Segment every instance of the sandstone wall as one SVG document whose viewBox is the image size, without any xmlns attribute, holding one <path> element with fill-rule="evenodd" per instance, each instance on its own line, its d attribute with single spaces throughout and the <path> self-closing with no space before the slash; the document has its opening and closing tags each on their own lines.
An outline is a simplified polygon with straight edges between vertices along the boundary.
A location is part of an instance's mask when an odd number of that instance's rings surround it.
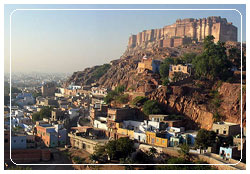
<svg viewBox="0 0 250 174">
<path fill-rule="evenodd" d="M 157 29 L 145 30 L 135 35 L 130 36 L 128 46 L 130 48 L 141 45 L 144 43 L 173 37 L 189 37 L 196 40 L 201 41 L 207 36 L 212 34 L 215 38 L 215 42 L 219 41 L 219 40 L 224 42 L 227 41 L 237 41 L 237 28 L 230 23 L 228 23 L 226 19 L 219 17 L 214 16 L 210 17 L 201 19 L 196 19 L 190 18 L 181 20 L 181 19 L 176 20 L 176 23 L 172 24 L 173 25 L 166 26 L 160 29 Z"/>
</svg>

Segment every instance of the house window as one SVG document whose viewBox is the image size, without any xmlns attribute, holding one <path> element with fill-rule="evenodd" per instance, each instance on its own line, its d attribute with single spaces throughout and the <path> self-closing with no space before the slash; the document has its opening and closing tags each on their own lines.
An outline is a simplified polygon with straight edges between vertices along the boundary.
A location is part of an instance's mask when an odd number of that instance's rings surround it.
<svg viewBox="0 0 250 174">
<path fill-rule="evenodd" d="M 219 129 L 216 129 L 216 133 L 218 134 L 219 133 Z"/>
<path fill-rule="evenodd" d="M 23 142 L 23 139 L 20 141 Z"/>
<path fill-rule="evenodd" d="M 12 141 L 15 143 L 16 143 L 16 140 Z"/>
<path fill-rule="evenodd" d="M 154 144 L 155 141 L 153 137 L 151 140 L 152 145 L 153 144 Z"/>
<path fill-rule="evenodd" d="M 163 140 L 162 143 L 165 143 L 165 140 Z"/>
<path fill-rule="evenodd" d="M 8 143 L 8 139 L 5 139 L 5 143 Z"/>
<path fill-rule="evenodd" d="M 226 134 L 226 130 L 225 131 L 224 129 L 223 134 Z"/>
</svg>

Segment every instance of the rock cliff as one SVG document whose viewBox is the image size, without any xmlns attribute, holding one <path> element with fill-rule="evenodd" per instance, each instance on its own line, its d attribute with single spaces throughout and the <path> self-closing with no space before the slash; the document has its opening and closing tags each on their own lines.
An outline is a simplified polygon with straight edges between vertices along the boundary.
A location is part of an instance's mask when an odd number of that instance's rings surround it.
<svg viewBox="0 0 250 174">
<path fill-rule="evenodd" d="M 156 90 L 148 96 L 150 98 L 156 100 L 163 104 L 165 111 L 172 113 L 179 113 L 184 115 L 190 120 L 185 127 L 189 128 L 195 128 L 198 126 L 202 128 L 208 129 L 212 129 L 213 119 L 213 111 L 208 107 L 210 99 L 205 91 L 196 89 L 191 87 L 183 86 L 172 86 L 170 87 L 162 87 Z M 240 92 L 241 88 L 240 84 L 222 83 L 221 87 L 218 88 L 218 90 L 222 100 L 221 105 L 219 108 L 219 112 L 222 117 L 223 122 L 224 121 L 236 123 L 241 123 L 241 111 Z M 243 89 L 242 106 L 242 119 L 244 128 L 246 124 L 246 94 Z"/>
</svg>

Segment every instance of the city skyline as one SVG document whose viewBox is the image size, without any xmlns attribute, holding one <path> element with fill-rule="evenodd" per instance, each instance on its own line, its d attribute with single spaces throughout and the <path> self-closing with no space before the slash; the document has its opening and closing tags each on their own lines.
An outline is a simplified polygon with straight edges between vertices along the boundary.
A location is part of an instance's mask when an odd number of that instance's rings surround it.
<svg viewBox="0 0 250 174">
<path fill-rule="evenodd" d="M 12 17 L 12 72 L 58 72 L 71 73 L 83 70 L 88 67 L 108 63 L 112 60 L 119 59 L 127 48 L 128 39 L 131 34 L 136 34 L 144 30 L 160 28 L 175 23 L 176 19 L 193 18 L 202 18 L 210 16 L 220 16 L 226 19 L 238 28 L 238 41 L 240 41 L 240 15 L 235 11 L 199 11 L 199 13 L 192 11 L 140 11 L 104 11 L 97 10 L 93 11 L 16 11 Z M 128 9 L 151 8 L 164 8 L 168 9 L 185 8 L 191 8 L 191 5 L 97 5 L 7 5 L 5 8 L 5 19 L 7 18 L 9 13 L 18 8 L 36 8 L 40 9 L 53 8 L 69 8 L 76 9 L 87 8 L 92 9 L 103 8 L 108 9 L 113 8 L 117 9 L 122 8 Z M 5 74 L 9 72 L 9 35 L 8 20 L 5 20 Z M 223 8 L 232 9 L 238 9 L 243 15 L 243 27 L 242 40 L 245 41 L 245 5 L 224 5 Z M 219 5 L 192 5 L 192 8 L 214 8 L 218 9 L 223 7 Z"/>
</svg>

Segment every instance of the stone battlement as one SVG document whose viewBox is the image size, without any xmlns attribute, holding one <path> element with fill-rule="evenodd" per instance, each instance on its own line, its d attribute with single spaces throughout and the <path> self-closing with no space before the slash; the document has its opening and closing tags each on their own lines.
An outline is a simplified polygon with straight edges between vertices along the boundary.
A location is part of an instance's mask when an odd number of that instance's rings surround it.
<svg viewBox="0 0 250 174">
<path fill-rule="evenodd" d="M 128 48 L 132 48 L 140 45 L 147 42 L 151 42 L 170 38 L 179 37 L 184 38 L 182 37 L 187 37 L 200 42 L 208 35 L 212 35 L 215 37 L 214 42 L 220 41 L 224 42 L 229 41 L 237 41 L 237 28 L 229 22 L 228 23 L 226 18 L 222 18 L 219 16 L 214 16 L 201 19 L 188 18 L 186 19 L 177 19 L 175 24 L 170 25 L 162 27 L 164 28 L 156 29 L 145 30 L 140 32 L 136 35 L 131 35 L 128 44 Z"/>
</svg>

